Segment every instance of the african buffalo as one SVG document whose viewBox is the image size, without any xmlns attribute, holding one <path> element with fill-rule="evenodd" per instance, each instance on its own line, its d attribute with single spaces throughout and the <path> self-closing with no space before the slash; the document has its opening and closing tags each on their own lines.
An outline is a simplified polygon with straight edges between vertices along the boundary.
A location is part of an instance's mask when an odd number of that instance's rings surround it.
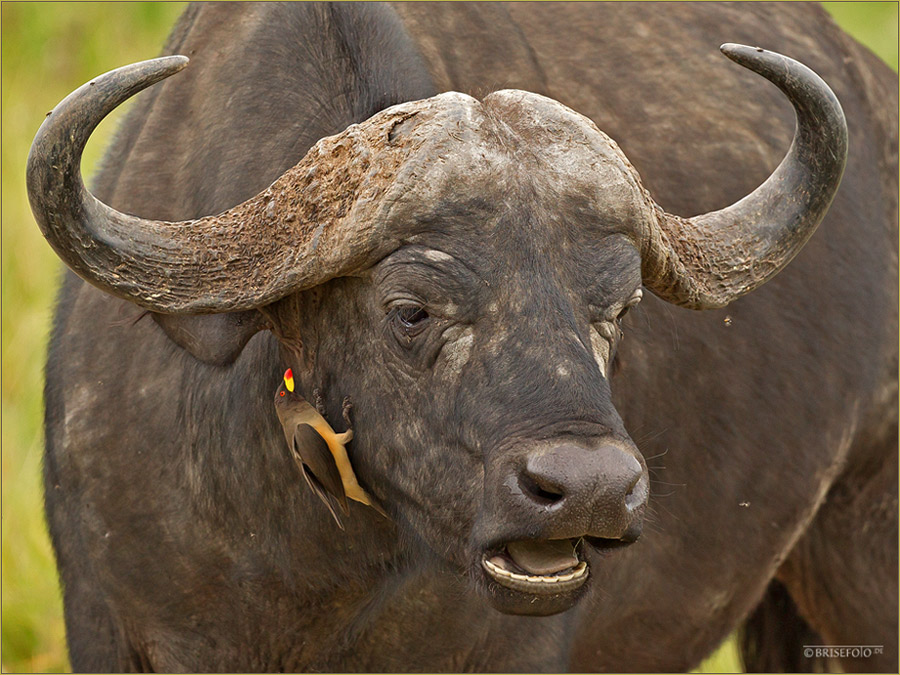
<svg viewBox="0 0 900 675">
<path fill-rule="evenodd" d="M 811 4 L 398 5 L 195 4 L 184 13 L 164 49 L 170 57 L 131 66 L 89 82 L 58 106 L 41 127 L 28 162 L 29 191 L 37 221 L 71 269 L 60 295 L 46 371 L 46 510 L 61 575 L 71 661 L 75 670 L 238 671 L 440 671 L 680 670 L 692 667 L 744 621 L 744 655 L 750 669 L 812 668 L 806 645 L 882 645 L 868 656 L 833 663 L 847 670 L 897 670 L 897 79 Z M 361 490 L 387 513 L 350 501 L 342 532 L 304 480 L 322 490 L 290 454 L 272 398 L 290 366 L 300 395 L 342 430 L 342 401 L 355 436 L 346 448 Z M 80 151 L 99 118 L 148 86 L 117 135 L 91 195 L 80 182 Z M 832 204 L 819 233 L 797 254 Z"/>
</svg>

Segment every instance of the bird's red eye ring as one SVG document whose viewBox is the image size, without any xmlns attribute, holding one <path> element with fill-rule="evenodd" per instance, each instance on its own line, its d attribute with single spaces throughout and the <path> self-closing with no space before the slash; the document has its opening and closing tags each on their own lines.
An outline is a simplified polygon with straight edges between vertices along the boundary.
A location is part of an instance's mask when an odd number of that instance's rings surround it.
<svg viewBox="0 0 900 675">
<path fill-rule="evenodd" d="M 281 397 L 284 397 L 285 396 L 285 392 L 283 391 L 281 391 L 280 394 Z"/>
</svg>

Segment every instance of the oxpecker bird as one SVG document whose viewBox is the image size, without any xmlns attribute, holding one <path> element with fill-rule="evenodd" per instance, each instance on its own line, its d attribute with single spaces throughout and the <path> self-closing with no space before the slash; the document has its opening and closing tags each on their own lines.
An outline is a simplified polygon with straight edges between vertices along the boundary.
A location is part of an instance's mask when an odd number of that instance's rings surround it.
<svg viewBox="0 0 900 675">
<path fill-rule="evenodd" d="M 326 505 L 340 528 L 344 529 L 338 510 L 349 515 L 347 497 L 370 506 L 383 515 L 387 516 L 377 501 L 359 485 L 345 447 L 354 437 L 349 420 L 349 402 L 344 402 L 344 418 L 348 430 L 338 435 L 318 410 L 295 391 L 292 369 L 288 369 L 284 374 L 283 381 L 275 393 L 275 408 L 283 429 L 288 446 L 296 463 L 308 485 Z"/>
</svg>

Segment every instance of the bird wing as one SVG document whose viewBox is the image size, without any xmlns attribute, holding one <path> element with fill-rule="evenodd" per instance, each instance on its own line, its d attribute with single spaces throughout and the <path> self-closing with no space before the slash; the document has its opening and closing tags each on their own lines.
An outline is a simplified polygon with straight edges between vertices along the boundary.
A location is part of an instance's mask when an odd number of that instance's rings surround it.
<svg viewBox="0 0 900 675">
<path fill-rule="evenodd" d="M 301 423 L 295 427 L 291 445 L 294 458 L 311 488 L 328 506 L 339 525 L 343 526 L 335 510 L 337 505 L 346 516 L 349 512 L 346 497 L 340 473 L 326 441 L 314 428 L 307 424 Z"/>
</svg>

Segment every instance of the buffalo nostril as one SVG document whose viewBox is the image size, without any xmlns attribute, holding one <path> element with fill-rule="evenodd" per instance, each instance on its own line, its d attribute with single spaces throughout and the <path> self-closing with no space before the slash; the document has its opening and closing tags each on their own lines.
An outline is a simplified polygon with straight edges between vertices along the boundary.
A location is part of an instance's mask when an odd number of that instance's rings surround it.
<svg viewBox="0 0 900 675">
<path fill-rule="evenodd" d="M 639 472 L 635 477 L 625 496 L 625 507 L 630 512 L 634 512 L 644 505 L 647 501 L 648 493 L 647 484 L 648 482 L 639 467 Z"/>
<path fill-rule="evenodd" d="M 564 498 L 563 490 L 559 486 L 543 477 L 524 472 L 519 475 L 519 482 L 522 492 L 534 501 L 543 506 L 550 506 L 559 502 Z"/>
</svg>

